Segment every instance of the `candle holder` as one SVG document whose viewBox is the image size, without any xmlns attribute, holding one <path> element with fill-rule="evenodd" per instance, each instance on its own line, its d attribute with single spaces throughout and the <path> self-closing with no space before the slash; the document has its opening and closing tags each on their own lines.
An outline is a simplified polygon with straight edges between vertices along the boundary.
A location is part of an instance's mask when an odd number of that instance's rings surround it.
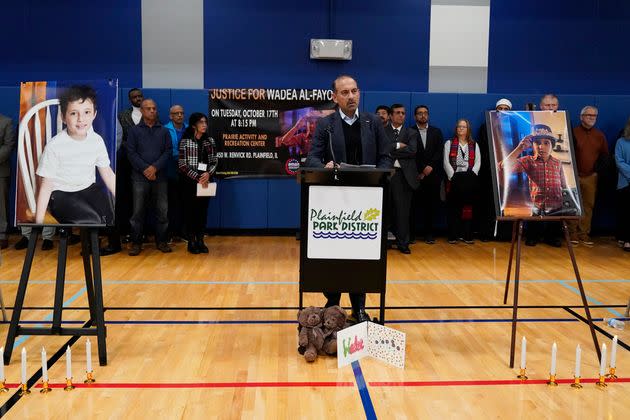
<svg viewBox="0 0 630 420">
<path fill-rule="evenodd" d="M 604 388 L 608 386 L 609 385 L 605 383 L 605 375 L 601 375 L 600 374 L 599 379 L 596 383 L 596 387 L 597 386 L 600 388 Z"/>
<path fill-rule="evenodd" d="M 609 380 L 613 379 L 617 379 L 619 377 L 614 373 L 616 373 L 616 369 L 615 367 L 611 367 L 609 368 L 609 372 L 606 376 Z"/>
<path fill-rule="evenodd" d="M 72 382 L 72 378 L 66 378 L 66 386 L 64 387 L 64 391 L 70 391 L 75 389 L 75 387 Z"/>
<path fill-rule="evenodd" d="M 556 375 L 550 374 L 549 381 L 547 381 L 547 385 L 550 386 L 558 386 L 558 383 L 556 381 Z"/>
<path fill-rule="evenodd" d="M 22 396 L 27 395 L 31 393 L 32 392 L 28 389 L 27 384 L 22 383 L 20 386 L 19 396 Z"/>
<path fill-rule="evenodd" d="M 84 381 L 84 383 L 88 384 L 96 382 L 95 381 L 93 374 L 93 371 L 90 372 L 86 372 L 86 378 Z"/>
<path fill-rule="evenodd" d="M 0 385 L 0 392 L 9 392 L 9 388 L 6 387 L 6 381 L 2 381 Z"/>
<path fill-rule="evenodd" d="M 49 382 L 47 381 L 43 381 L 42 384 L 42 388 L 40 391 L 40 393 L 48 393 L 52 391 L 52 390 L 49 386 Z"/>
<path fill-rule="evenodd" d="M 573 382 L 570 386 L 573 388 L 579 389 L 583 388 L 583 385 L 581 385 L 580 380 L 581 378 L 578 376 L 574 376 L 574 384 Z"/>
<path fill-rule="evenodd" d="M 520 368 L 520 371 L 518 375 L 517 374 L 517 378 L 523 381 L 528 379 L 528 377 L 526 375 L 526 369 L 524 368 Z"/>
</svg>

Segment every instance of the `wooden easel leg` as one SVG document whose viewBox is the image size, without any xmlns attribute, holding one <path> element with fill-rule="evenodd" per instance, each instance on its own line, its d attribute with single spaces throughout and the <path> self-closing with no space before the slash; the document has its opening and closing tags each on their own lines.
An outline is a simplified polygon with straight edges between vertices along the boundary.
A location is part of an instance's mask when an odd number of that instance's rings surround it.
<svg viewBox="0 0 630 420">
<path fill-rule="evenodd" d="M 592 319 L 589 306 L 586 297 L 579 271 L 570 239 L 569 229 L 566 220 L 563 220 L 562 223 L 565 239 L 573 267 L 586 315 L 587 320 L 597 355 L 597 361 L 601 360 L 601 350 L 599 346 Z"/>
<path fill-rule="evenodd" d="M 515 343 L 516 339 L 517 314 L 520 272 L 521 248 L 522 242 L 523 222 L 522 220 L 518 222 L 518 230 L 516 248 L 515 274 L 514 297 L 513 303 L 512 326 L 511 335 L 510 358 L 509 368 L 514 368 Z"/>
<path fill-rule="evenodd" d="M 513 224 L 511 245 L 509 257 L 508 268 L 507 272 L 503 304 L 506 304 L 509 290 L 509 283 L 511 275 L 511 270 L 514 251 L 515 243 L 516 243 L 517 233 L 518 221 L 514 221 Z"/>
<path fill-rule="evenodd" d="M 30 238 L 18 287 L 14 307 L 12 313 L 11 321 L 8 332 L 4 349 L 3 360 L 4 364 L 8 365 L 10 362 L 17 332 L 26 291 L 36 247 L 37 240 L 42 228 L 34 227 L 31 232 Z"/>
<path fill-rule="evenodd" d="M 81 233 L 82 255 L 85 276 L 86 284 L 86 292 L 88 299 L 90 318 L 94 323 L 96 318 L 94 310 L 94 293 L 92 269 L 91 263 L 90 261 L 91 249 L 89 233 L 90 233 L 88 228 L 81 228 Z"/>
<path fill-rule="evenodd" d="M 98 229 L 94 228 L 90 228 L 90 237 L 92 252 L 93 278 L 94 284 L 94 307 L 95 321 L 97 329 L 98 344 L 99 364 L 103 366 L 107 365 L 106 336 L 106 330 L 104 320 L 103 295 L 100 260 L 100 253 L 98 241 Z"/>
<path fill-rule="evenodd" d="M 66 261 L 67 253 L 68 233 L 67 228 L 59 228 L 60 240 L 58 252 L 58 256 L 54 303 L 52 328 L 53 334 L 58 334 L 61 327 L 65 281 Z"/>
<path fill-rule="evenodd" d="M 385 292 L 381 292 L 380 295 L 380 324 L 383 325 L 384 325 L 385 319 L 384 314 L 385 316 Z"/>
</svg>

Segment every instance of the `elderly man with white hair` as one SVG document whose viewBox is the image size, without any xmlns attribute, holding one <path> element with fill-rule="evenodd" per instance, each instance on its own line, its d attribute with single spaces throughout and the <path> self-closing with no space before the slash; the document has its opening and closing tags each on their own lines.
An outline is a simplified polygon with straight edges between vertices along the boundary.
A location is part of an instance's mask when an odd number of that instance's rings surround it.
<svg viewBox="0 0 630 420">
<path fill-rule="evenodd" d="M 573 128 L 573 135 L 575 147 L 576 162 L 583 205 L 583 210 L 581 220 L 570 223 L 571 243 L 576 244 L 581 243 L 590 247 L 594 244 L 590 236 L 592 215 L 597 191 L 597 162 L 609 154 L 607 141 L 603 132 L 594 127 L 598 116 L 598 109 L 594 106 L 585 106 L 580 113 L 580 124 Z"/>
</svg>

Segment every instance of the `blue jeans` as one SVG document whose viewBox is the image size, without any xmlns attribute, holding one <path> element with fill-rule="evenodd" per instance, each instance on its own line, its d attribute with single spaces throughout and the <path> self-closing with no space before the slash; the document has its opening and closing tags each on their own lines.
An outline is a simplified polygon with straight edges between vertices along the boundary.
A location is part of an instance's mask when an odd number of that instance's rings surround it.
<svg viewBox="0 0 630 420">
<path fill-rule="evenodd" d="M 130 222 L 132 234 L 132 241 L 137 244 L 142 243 L 143 229 L 146 217 L 146 212 L 150 199 L 150 206 L 154 209 L 155 217 L 156 243 L 167 242 L 168 214 L 168 193 L 166 180 L 157 182 L 155 181 L 140 181 L 132 180 L 133 212 Z"/>
</svg>

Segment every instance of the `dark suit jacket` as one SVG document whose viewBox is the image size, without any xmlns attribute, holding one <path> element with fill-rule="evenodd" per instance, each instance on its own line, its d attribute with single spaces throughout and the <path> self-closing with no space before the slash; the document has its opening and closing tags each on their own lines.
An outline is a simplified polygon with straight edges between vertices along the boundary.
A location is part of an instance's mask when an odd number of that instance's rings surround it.
<svg viewBox="0 0 630 420">
<path fill-rule="evenodd" d="M 335 158 L 337 163 L 346 162 L 345 138 L 342 124 L 346 124 L 342 120 L 337 108 L 334 113 L 318 120 L 312 140 L 312 146 L 306 161 L 306 167 L 323 167 L 328 162 L 333 160 L 329 144 L 329 138 L 331 138 Z M 385 133 L 380 119 L 373 114 L 365 113 L 359 113 L 362 149 L 362 164 L 374 165 L 378 168 L 392 168 L 393 162 L 390 153 L 390 142 Z"/>
<path fill-rule="evenodd" d="M 439 182 L 442 165 L 444 142 L 443 134 L 439 128 L 430 125 L 427 127 L 426 146 L 423 146 L 419 131 L 416 124 L 409 128 L 418 134 L 418 147 L 416 155 L 416 162 L 418 173 L 422 173 L 427 165 L 432 167 L 433 169 L 430 176 L 434 176 L 435 180 Z"/>
<path fill-rule="evenodd" d="M 123 130 L 122 142 L 127 142 L 128 130 L 129 128 L 135 126 L 134 122 L 131 115 L 132 115 L 133 108 L 129 108 L 118 114 L 118 119 Z"/>
<path fill-rule="evenodd" d="M 394 161 L 398 160 L 405 178 L 410 187 L 415 190 L 420 186 L 419 182 L 417 178 L 418 174 L 415 161 L 418 144 L 421 140 L 417 131 L 403 126 L 398 137 L 395 141 L 393 128 L 390 123 L 388 126 L 384 128 L 386 134 L 390 140 L 391 146 L 391 154 Z M 407 147 L 396 149 L 396 142 L 405 143 Z"/>
<path fill-rule="evenodd" d="M 0 114 L 0 177 L 10 177 L 10 158 L 15 142 L 15 137 L 11 119 Z"/>
</svg>

